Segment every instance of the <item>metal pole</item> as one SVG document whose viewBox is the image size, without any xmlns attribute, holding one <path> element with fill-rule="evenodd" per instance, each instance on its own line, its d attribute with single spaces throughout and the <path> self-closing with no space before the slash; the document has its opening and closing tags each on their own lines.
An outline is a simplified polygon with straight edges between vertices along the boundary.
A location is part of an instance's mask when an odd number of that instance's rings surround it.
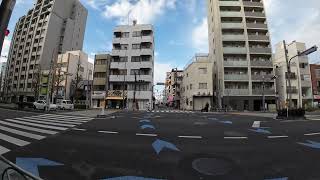
<svg viewBox="0 0 320 180">
<path fill-rule="evenodd" d="M 134 76 L 135 76 L 134 87 L 133 100 L 133 110 L 135 110 L 136 106 L 136 89 L 137 75 L 135 71 Z"/>
<path fill-rule="evenodd" d="M 50 100 L 51 87 L 52 83 L 52 70 L 54 62 L 54 58 L 55 48 L 52 53 L 52 57 L 51 61 L 50 66 L 48 77 L 48 83 L 47 92 L 46 103 L 47 107 L 47 111 L 49 110 Z"/>
<path fill-rule="evenodd" d="M 262 101 L 263 111 L 265 112 L 266 111 L 265 106 L 265 92 L 264 94 L 265 86 L 265 78 L 263 75 L 263 79 L 262 90 L 262 99 L 263 97 Z"/>
<path fill-rule="evenodd" d="M 16 0 L 2 0 L 2 2 L 0 6 L 0 55 L 1 53 L 3 44 L 5 36 L 5 33 L 7 29 L 12 12 L 16 2 Z"/>
<path fill-rule="evenodd" d="M 287 77 L 286 77 L 288 81 L 289 88 L 289 92 L 287 87 L 286 86 L 287 92 L 289 95 L 289 104 L 288 108 L 291 109 L 292 105 L 292 94 L 291 90 L 292 92 L 291 85 L 291 72 L 290 63 L 288 57 L 288 51 L 287 49 L 285 40 L 283 40 L 283 42 L 285 54 L 287 69 Z"/>
</svg>

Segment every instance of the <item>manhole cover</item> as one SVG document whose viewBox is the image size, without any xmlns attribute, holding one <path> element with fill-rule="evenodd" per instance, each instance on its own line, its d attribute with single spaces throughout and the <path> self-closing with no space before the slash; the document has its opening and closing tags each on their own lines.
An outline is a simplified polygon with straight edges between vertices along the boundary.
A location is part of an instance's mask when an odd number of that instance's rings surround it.
<svg viewBox="0 0 320 180">
<path fill-rule="evenodd" d="M 219 176 L 228 174 L 233 168 L 232 167 L 232 163 L 223 159 L 211 158 L 200 158 L 193 161 L 192 164 L 193 169 L 194 169 L 200 173 L 205 175 L 212 176 Z"/>
</svg>

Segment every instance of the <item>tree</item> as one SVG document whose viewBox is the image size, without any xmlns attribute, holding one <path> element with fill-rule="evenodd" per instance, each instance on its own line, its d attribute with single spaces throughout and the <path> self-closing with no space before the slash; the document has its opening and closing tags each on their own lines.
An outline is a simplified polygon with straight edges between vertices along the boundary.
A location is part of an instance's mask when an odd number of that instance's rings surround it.
<svg viewBox="0 0 320 180">
<path fill-rule="evenodd" d="M 53 83 L 55 86 L 55 103 L 58 97 L 58 94 L 60 86 L 61 83 L 65 80 L 64 73 L 65 72 L 61 72 L 62 66 L 62 65 L 63 64 L 59 63 L 56 68 L 54 78 L 52 79 L 54 79 Z"/>
<path fill-rule="evenodd" d="M 83 79 L 81 72 L 82 72 L 83 67 L 81 67 L 80 57 L 77 64 L 77 65 L 75 77 L 72 81 L 72 82 L 74 89 L 74 98 L 76 103 L 78 102 L 79 96 L 77 93 L 77 92 L 80 88 L 80 84 Z"/>
<path fill-rule="evenodd" d="M 42 66 L 38 65 L 35 70 L 36 70 L 34 74 L 33 73 L 32 85 L 32 89 L 34 93 L 34 100 L 37 100 L 39 98 L 39 94 L 41 83 L 41 67 Z"/>
</svg>

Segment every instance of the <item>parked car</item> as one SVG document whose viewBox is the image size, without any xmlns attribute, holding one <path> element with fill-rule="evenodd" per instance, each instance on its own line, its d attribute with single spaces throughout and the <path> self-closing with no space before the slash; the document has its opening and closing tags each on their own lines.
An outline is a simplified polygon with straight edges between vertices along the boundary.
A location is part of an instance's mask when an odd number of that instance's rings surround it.
<svg viewBox="0 0 320 180">
<path fill-rule="evenodd" d="M 69 100 L 62 100 L 61 102 L 57 104 L 58 108 L 64 110 L 73 110 L 74 108 L 74 104 Z"/>
<path fill-rule="evenodd" d="M 46 101 L 42 100 L 39 100 L 33 103 L 33 108 L 35 109 L 42 110 L 46 110 L 47 106 L 47 105 Z M 49 104 L 49 109 L 48 107 L 49 112 L 51 110 L 57 110 L 57 105 L 55 104 Z"/>
</svg>

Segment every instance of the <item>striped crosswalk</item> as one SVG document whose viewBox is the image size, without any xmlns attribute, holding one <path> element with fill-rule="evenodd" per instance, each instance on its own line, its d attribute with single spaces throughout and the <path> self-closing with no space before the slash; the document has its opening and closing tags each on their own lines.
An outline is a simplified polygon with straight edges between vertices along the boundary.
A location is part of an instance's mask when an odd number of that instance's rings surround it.
<svg viewBox="0 0 320 180">
<path fill-rule="evenodd" d="M 88 117 L 79 117 L 67 115 L 47 114 L 40 115 L 15 118 L 0 120 L 0 155 L 9 152 L 12 148 L 17 147 L 21 147 L 29 144 L 35 141 L 44 139 L 48 136 L 53 135 L 77 126 L 87 122 L 93 119 Z"/>
<path fill-rule="evenodd" d="M 151 112 L 158 113 L 196 113 L 193 111 L 189 111 L 175 110 L 154 110 Z"/>
</svg>

